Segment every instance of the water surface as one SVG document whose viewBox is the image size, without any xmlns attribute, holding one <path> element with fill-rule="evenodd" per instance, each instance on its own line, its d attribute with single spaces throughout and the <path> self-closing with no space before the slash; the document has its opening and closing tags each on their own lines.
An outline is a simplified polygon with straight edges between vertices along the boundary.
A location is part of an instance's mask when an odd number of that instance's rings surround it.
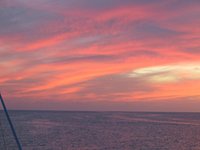
<svg viewBox="0 0 200 150">
<path fill-rule="evenodd" d="M 10 113 L 24 150 L 200 150 L 200 113 L 147 113 L 125 112 L 71 112 L 41 111 L 11 111 Z M 8 150 L 16 150 L 16 145 L 14 141 L 2 112 L 1 112 L 1 129 L 3 129 L 4 137 L 6 144 Z M 2 134 L 0 134 L 0 150 L 5 149 Z"/>
</svg>

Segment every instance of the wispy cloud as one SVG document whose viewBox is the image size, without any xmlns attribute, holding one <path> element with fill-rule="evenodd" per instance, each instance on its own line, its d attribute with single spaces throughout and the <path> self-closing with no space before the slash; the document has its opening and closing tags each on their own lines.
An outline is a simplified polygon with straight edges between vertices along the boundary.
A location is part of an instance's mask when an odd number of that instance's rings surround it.
<svg viewBox="0 0 200 150">
<path fill-rule="evenodd" d="M 160 66 L 156 66 L 143 68 L 137 69 L 133 71 L 129 74 L 129 77 L 134 77 L 143 78 L 146 80 L 153 82 L 167 83 L 174 82 L 182 82 L 186 80 L 199 80 L 200 78 L 200 63 L 191 64 L 187 63 L 185 64 L 175 64 Z"/>
<path fill-rule="evenodd" d="M 55 1 L 49 0 L 16 0 L 10 1 L 4 0 L 0 2 L 0 69 L 3 70 L 0 74 L 0 89 L 5 93 L 9 100 L 13 99 L 19 102 L 28 99 L 26 103 L 31 105 L 38 99 L 45 102 L 47 100 L 54 101 L 52 97 L 56 97 L 60 103 L 81 102 L 79 101 L 86 100 L 97 104 L 100 100 L 105 101 L 117 101 L 121 103 L 140 100 L 146 101 L 152 98 L 153 100 L 171 98 L 172 100 L 176 97 L 196 97 L 199 92 L 200 79 L 199 64 L 200 13 L 200 2 L 197 0 L 171 0 L 163 2 L 156 0 L 151 1 L 147 0 L 66 0 L 59 0 Z M 33 108 L 38 108 L 35 104 Z M 55 109 L 60 108 L 55 105 Z"/>
</svg>

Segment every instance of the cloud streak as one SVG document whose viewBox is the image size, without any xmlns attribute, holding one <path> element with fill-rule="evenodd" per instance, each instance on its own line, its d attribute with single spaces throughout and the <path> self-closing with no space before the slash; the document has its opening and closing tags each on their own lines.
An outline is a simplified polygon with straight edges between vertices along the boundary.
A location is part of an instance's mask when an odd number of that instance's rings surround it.
<svg viewBox="0 0 200 150">
<path fill-rule="evenodd" d="M 9 104 L 15 108 L 22 108 L 14 102 L 25 102 L 31 105 L 36 101 L 40 101 L 44 103 L 55 102 L 53 97 L 56 97 L 57 101 L 62 104 L 79 103 L 92 103 L 97 109 L 100 102 L 116 103 L 123 105 L 126 110 L 125 102 L 148 101 L 150 99 L 155 103 L 161 99 L 173 102 L 174 99 L 183 99 L 184 104 L 191 96 L 198 100 L 200 80 L 199 63 L 200 56 L 199 51 L 200 2 L 197 0 L 185 1 L 187 0 L 171 0 L 164 2 L 154 0 L 150 2 L 147 0 L 124 0 L 123 2 L 119 0 L 70 0 L 66 1 L 62 0 L 55 1 L 49 0 L 39 1 L 41 0 L 29 1 L 21 0 L 7 1 L 3 0 L 0 3 L 0 67 L 1 71 L 0 75 L 0 87 L 2 91 L 8 98 Z M 61 105 L 58 105 L 47 108 L 57 109 L 61 109 Z M 39 104 L 34 104 L 33 110 L 39 108 Z M 143 104 L 139 106 L 146 108 Z"/>
</svg>

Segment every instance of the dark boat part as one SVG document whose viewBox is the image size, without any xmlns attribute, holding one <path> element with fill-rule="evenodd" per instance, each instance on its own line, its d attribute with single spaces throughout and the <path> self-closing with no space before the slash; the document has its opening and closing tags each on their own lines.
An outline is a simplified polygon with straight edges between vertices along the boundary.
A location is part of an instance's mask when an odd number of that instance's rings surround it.
<svg viewBox="0 0 200 150">
<path fill-rule="evenodd" d="M 0 100 L 2 104 L 5 114 L 9 124 L 12 131 L 12 133 L 14 137 L 17 144 L 19 150 L 22 150 L 22 147 L 18 138 L 14 127 L 11 120 L 8 112 L 6 106 L 2 97 L 1 92 L 0 95 Z"/>
</svg>

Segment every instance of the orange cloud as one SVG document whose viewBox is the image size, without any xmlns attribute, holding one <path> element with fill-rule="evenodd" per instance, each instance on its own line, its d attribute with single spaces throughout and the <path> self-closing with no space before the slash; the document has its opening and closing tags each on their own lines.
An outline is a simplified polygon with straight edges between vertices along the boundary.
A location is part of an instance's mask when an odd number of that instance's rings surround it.
<svg viewBox="0 0 200 150">
<path fill-rule="evenodd" d="M 4 12 L 0 17 L 1 21 L 0 25 L 0 69 L 3 70 L 0 74 L 0 87 L 9 100 L 14 99 L 15 102 L 20 102 L 33 103 L 38 99 L 42 101 L 48 100 L 54 102 L 51 96 L 55 96 L 60 103 L 75 101 L 80 102 L 85 101 L 97 103 L 101 101 L 110 102 L 121 102 L 152 101 L 156 102 L 159 100 L 164 99 L 168 101 L 183 98 L 187 99 L 192 98 L 198 99 L 200 86 L 199 69 L 200 50 L 199 39 L 200 32 L 199 28 L 200 22 L 198 18 L 200 11 L 200 6 L 199 2 L 185 1 L 179 4 L 173 0 L 161 3 L 157 1 L 146 2 L 140 1 L 120 1 L 116 0 L 112 5 L 107 1 L 99 1 L 95 0 L 90 3 L 79 1 L 59 1 L 55 2 L 49 1 L 40 1 L 28 2 L 15 0 L 12 4 L 2 2 L 1 9 L 2 7 Z"/>
</svg>

